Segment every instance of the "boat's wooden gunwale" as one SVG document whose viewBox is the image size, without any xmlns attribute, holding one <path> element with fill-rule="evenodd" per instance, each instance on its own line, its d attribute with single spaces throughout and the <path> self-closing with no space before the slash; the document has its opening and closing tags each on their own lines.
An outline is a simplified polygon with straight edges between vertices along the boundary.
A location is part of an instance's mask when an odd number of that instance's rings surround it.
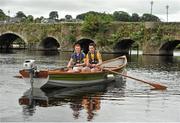
<svg viewBox="0 0 180 123">
<path fill-rule="evenodd" d="M 102 74 L 102 73 L 106 74 L 107 72 L 108 71 L 103 71 L 89 72 L 68 72 L 60 70 L 49 70 L 48 73 L 50 75 L 55 75 L 53 74 L 60 75 L 64 75 L 62 74 L 70 75 L 75 74 L 76 75 L 80 75 L 78 74 L 84 75 L 89 74 L 87 75 L 96 74 Z M 126 66 L 127 62 L 127 60 L 125 56 L 121 56 L 119 57 L 105 61 L 99 66 L 102 67 L 100 66 L 106 63 L 110 63 L 108 62 L 115 61 L 120 59 L 124 60 L 124 63 L 117 67 L 108 68 L 114 71 L 117 71 L 122 69 Z"/>
<path fill-rule="evenodd" d="M 85 74 L 89 74 L 87 75 L 92 74 L 100 74 L 104 73 L 104 71 L 90 72 L 69 72 L 58 70 L 53 71 L 55 70 L 49 70 L 48 73 L 50 75 L 55 75 L 53 74 L 62 75 L 60 74 L 64 75 L 63 74 L 69 75 L 76 74 L 74 75 L 83 74 L 81 75 Z"/>
</svg>

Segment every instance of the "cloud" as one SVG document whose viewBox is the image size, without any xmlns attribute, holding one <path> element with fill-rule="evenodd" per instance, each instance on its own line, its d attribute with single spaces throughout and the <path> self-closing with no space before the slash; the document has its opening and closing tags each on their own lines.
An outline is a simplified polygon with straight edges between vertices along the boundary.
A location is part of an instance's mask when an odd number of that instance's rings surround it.
<svg viewBox="0 0 180 123">
<path fill-rule="evenodd" d="M 130 13 L 137 13 L 141 15 L 144 13 L 150 13 L 150 0 L 103 0 L 1 0 L 0 8 L 2 8 L 6 13 L 9 9 L 11 11 L 11 15 L 15 15 L 16 12 L 20 10 L 24 12 L 26 14 L 30 14 L 36 17 L 41 15 L 47 17 L 48 17 L 50 11 L 56 10 L 60 13 L 60 17 L 64 17 L 66 13 L 67 14 L 70 14 L 74 16 L 74 17 L 78 14 L 89 11 L 96 11 L 103 12 L 112 13 L 115 11 L 126 11 Z M 153 9 L 153 14 L 158 15 L 159 15 L 163 18 L 165 18 L 166 14 L 166 10 L 165 6 L 169 4 L 169 15 L 179 14 L 176 16 L 180 16 L 179 13 L 180 13 L 180 9 L 179 4 L 180 6 L 180 0 L 154 0 Z M 176 21 L 180 21 L 180 20 L 176 20 Z"/>
</svg>

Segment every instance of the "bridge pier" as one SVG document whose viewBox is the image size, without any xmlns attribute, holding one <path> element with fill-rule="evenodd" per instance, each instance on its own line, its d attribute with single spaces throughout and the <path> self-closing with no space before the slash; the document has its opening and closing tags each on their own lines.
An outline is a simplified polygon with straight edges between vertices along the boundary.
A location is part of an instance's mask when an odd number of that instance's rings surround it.
<svg viewBox="0 0 180 123">
<path fill-rule="evenodd" d="M 27 45 L 27 49 L 30 50 L 37 50 L 37 43 L 30 43 Z"/>
<path fill-rule="evenodd" d="M 128 22 L 113 22 L 110 27 L 109 25 L 107 31 L 103 36 L 108 35 L 108 46 L 103 46 L 102 49 L 99 45 L 96 47 L 100 47 L 102 52 L 113 53 L 123 53 L 128 54 L 131 47 L 135 40 L 139 45 L 139 49 L 142 49 L 144 55 L 173 55 L 173 51 L 179 43 L 180 37 L 180 22 L 172 23 L 168 23 L 158 22 L 156 23 L 148 22 L 143 23 L 143 22 L 136 23 Z M 27 24 L 19 23 L 17 24 L 2 24 L 0 30 L 0 48 L 2 49 L 6 47 L 5 45 L 6 41 L 11 41 L 11 44 L 15 42 L 16 44 L 16 40 L 19 39 L 26 43 L 27 48 L 30 50 L 46 50 L 57 49 L 58 47 L 63 51 L 69 51 L 73 50 L 72 46 L 76 39 L 82 45 L 82 49 L 86 52 L 88 51 L 88 44 L 92 42 L 96 42 L 96 36 L 91 40 L 91 36 L 82 32 L 82 23 L 70 23 L 48 24 L 39 24 L 35 23 Z M 178 41 L 170 41 L 172 43 L 161 44 L 169 41 L 160 41 L 162 39 L 178 39 Z M 154 41 L 155 39 L 159 40 L 158 42 Z M 19 41 L 17 41 L 17 45 L 19 45 Z M 81 36 L 85 39 L 80 39 Z M 153 44 L 153 42 L 156 43 L 157 44 Z M 41 42 L 43 44 L 40 46 Z M 138 50 L 137 53 L 138 55 Z"/>
<path fill-rule="evenodd" d="M 160 46 L 158 45 L 152 44 L 152 42 L 145 43 L 143 46 L 143 55 L 152 55 L 167 56 L 173 56 L 173 51 L 175 50 L 176 46 L 178 46 L 180 44 L 180 40 L 171 40 L 173 41 L 168 41 L 164 43 L 163 42 Z"/>
</svg>

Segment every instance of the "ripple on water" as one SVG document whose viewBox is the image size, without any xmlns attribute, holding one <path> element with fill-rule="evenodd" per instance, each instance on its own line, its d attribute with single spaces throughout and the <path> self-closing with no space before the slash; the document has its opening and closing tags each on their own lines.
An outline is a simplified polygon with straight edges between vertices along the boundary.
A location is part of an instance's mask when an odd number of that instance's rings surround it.
<svg viewBox="0 0 180 123">
<path fill-rule="evenodd" d="M 26 121 L 36 122 L 55 121 L 74 121 L 78 122 L 91 121 L 100 122 L 109 121 L 126 121 L 147 122 L 152 121 L 171 122 L 175 121 L 179 123 L 180 119 L 179 115 L 180 113 L 180 85 L 179 78 L 180 74 L 179 63 L 172 59 L 173 63 L 167 63 L 163 61 L 149 57 L 146 60 L 146 57 L 139 56 L 139 58 L 132 56 L 129 62 L 127 70 L 128 75 L 136 77 L 140 79 L 150 80 L 164 84 L 168 86 L 167 91 L 160 91 L 150 90 L 150 86 L 127 78 L 125 84 L 112 84 L 105 86 L 98 86 L 85 88 L 71 89 L 63 89 L 48 91 L 43 91 L 44 93 L 43 97 L 37 99 L 43 102 L 34 102 L 33 105 L 20 105 L 19 100 L 29 88 L 21 79 L 14 78 L 12 77 L 18 74 L 18 70 L 22 68 L 22 64 L 25 59 L 36 59 L 39 68 L 49 68 L 58 67 L 61 65 L 66 65 L 69 54 L 64 53 L 54 56 L 47 56 L 34 53 L 20 52 L 19 53 L 11 54 L 6 54 L 0 55 L 0 62 L 1 66 L 0 73 L 0 115 L 0 119 L 3 121 L 15 121 L 19 122 Z M 48 97 L 48 107 L 43 107 L 40 103 L 44 102 Z M 108 60 L 108 54 L 106 58 Z"/>
</svg>

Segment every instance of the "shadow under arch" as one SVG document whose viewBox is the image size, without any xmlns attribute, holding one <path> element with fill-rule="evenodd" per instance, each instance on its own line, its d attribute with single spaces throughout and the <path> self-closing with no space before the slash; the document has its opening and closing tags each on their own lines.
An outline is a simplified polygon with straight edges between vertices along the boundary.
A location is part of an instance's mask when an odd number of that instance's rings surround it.
<svg viewBox="0 0 180 123">
<path fill-rule="evenodd" d="M 122 39 L 120 40 L 115 44 L 113 48 L 115 53 L 125 54 L 129 54 L 129 51 L 132 46 L 132 45 L 135 41 L 131 39 Z"/>
<path fill-rule="evenodd" d="M 5 50 L 12 49 L 25 49 L 27 44 L 27 42 L 19 35 L 15 33 L 11 32 L 6 32 L 8 33 L 5 33 L 1 35 L 0 36 L 0 49 L 7 49 Z"/>
<path fill-rule="evenodd" d="M 180 40 L 175 40 L 171 41 L 168 41 L 161 45 L 160 49 L 159 50 L 159 55 L 166 55 L 173 56 L 173 52 L 178 45 L 180 44 Z"/>
<path fill-rule="evenodd" d="M 82 49 L 85 54 L 87 54 L 89 50 L 89 44 L 92 43 L 96 43 L 92 40 L 87 38 L 83 38 L 75 42 L 76 45 L 77 43 L 80 44 Z"/>
<path fill-rule="evenodd" d="M 58 40 L 53 37 L 47 37 L 45 38 L 40 42 L 39 47 L 40 50 L 58 50 L 58 49 L 60 46 L 59 42 L 58 41 Z"/>
</svg>

